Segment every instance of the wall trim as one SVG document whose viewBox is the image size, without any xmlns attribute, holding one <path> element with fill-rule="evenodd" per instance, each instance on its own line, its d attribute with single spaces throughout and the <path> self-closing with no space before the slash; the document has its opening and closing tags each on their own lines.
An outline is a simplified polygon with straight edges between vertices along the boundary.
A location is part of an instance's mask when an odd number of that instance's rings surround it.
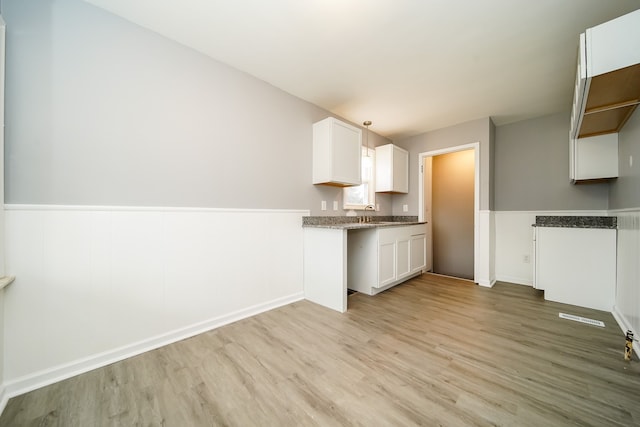
<svg viewBox="0 0 640 427">
<path fill-rule="evenodd" d="M 1 386 L 0 384 L 0 415 L 2 414 L 10 397 L 6 392 L 6 389 L 3 383 Z"/>
<path fill-rule="evenodd" d="M 491 288 L 495 285 L 496 281 L 495 279 L 493 280 L 484 280 L 478 281 L 478 285 L 484 287 Z"/>
<path fill-rule="evenodd" d="M 534 285 L 527 280 L 519 277 L 506 275 L 501 275 L 497 277 L 496 276 L 496 281 L 505 282 L 526 286 L 532 287 Z"/>
<path fill-rule="evenodd" d="M 196 207 L 168 207 L 146 206 L 119 206 L 97 205 L 73 205 L 41 204 L 4 204 L 4 209 L 11 211 L 88 211 L 120 211 L 129 212 L 133 211 L 156 212 L 197 212 L 220 213 L 263 213 L 267 212 L 284 213 L 300 213 L 310 215 L 309 209 L 260 209 L 238 208 L 218 208 Z"/>
<path fill-rule="evenodd" d="M 640 211 L 640 207 L 636 207 L 634 208 L 628 208 L 616 209 L 612 209 L 607 212 L 611 213 L 621 213 L 632 212 L 636 212 Z"/>
<path fill-rule="evenodd" d="M 305 299 L 301 292 L 243 309 L 153 337 L 128 345 L 41 371 L 4 383 L 0 387 L 0 414 L 9 399 L 34 390 L 119 361 L 171 344 L 243 319 L 286 305 Z"/>
</svg>

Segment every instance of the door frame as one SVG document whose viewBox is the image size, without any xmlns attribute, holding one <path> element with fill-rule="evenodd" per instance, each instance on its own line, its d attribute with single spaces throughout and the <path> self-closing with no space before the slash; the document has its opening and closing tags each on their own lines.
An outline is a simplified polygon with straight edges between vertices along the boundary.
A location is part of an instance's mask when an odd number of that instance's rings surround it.
<svg viewBox="0 0 640 427">
<path fill-rule="evenodd" d="M 479 250 L 479 242 L 480 232 L 479 228 L 480 184 L 480 142 L 472 143 L 419 153 L 418 155 L 419 187 L 418 199 L 419 207 L 419 221 L 424 221 L 424 175 L 423 166 L 425 158 L 445 154 L 472 149 L 474 150 L 474 282 L 478 284 L 480 263 Z M 433 239 L 433 232 L 429 238 Z"/>
</svg>

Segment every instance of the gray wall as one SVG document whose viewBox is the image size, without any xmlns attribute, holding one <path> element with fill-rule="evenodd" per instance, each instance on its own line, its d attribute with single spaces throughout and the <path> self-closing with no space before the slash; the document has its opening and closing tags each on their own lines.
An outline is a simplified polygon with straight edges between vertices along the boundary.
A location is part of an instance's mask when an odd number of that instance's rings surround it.
<svg viewBox="0 0 640 427">
<path fill-rule="evenodd" d="M 496 128 L 494 159 L 495 211 L 544 210 L 606 210 L 608 206 L 608 184 L 571 185 L 569 181 L 569 114 L 560 113 L 502 126 Z"/>
<path fill-rule="evenodd" d="M 311 185 L 311 159 L 312 123 L 332 114 L 263 82 L 79 0 L 3 0 L 2 9 L 7 25 L 6 138 L 6 203 L 307 209 L 319 215 L 320 200 L 342 200 L 341 189 Z M 391 141 L 373 134 L 370 138 L 373 146 Z M 390 197 L 380 197 L 381 207 L 390 213 Z"/>
<path fill-rule="evenodd" d="M 409 194 L 403 195 L 393 195 L 393 215 L 402 215 L 402 204 L 409 204 L 409 214 L 418 216 L 419 206 L 418 181 L 419 177 L 418 168 L 418 157 L 420 153 L 442 149 L 476 142 L 480 142 L 480 210 L 486 210 L 490 209 L 491 192 L 493 191 L 490 175 L 491 151 L 491 129 L 493 125 L 490 118 L 484 118 L 433 131 L 396 141 L 395 143 L 409 151 Z"/>
<path fill-rule="evenodd" d="M 609 209 L 640 208 L 640 113 L 637 109 L 625 125 L 619 135 L 619 178 L 611 183 L 609 199 Z M 629 166 L 629 156 L 633 156 L 633 166 Z"/>
</svg>

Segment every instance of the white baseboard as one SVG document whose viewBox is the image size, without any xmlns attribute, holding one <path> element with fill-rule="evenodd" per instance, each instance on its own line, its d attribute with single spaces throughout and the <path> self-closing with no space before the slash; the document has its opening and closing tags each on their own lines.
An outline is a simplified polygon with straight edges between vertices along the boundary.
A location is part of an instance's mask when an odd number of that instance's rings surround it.
<svg viewBox="0 0 640 427">
<path fill-rule="evenodd" d="M 3 412 L 10 397 L 9 396 L 6 392 L 6 389 L 4 385 L 0 385 L 0 415 Z"/>
<path fill-rule="evenodd" d="M 504 275 L 500 275 L 495 279 L 498 281 L 505 282 L 522 285 L 529 286 L 533 286 L 529 279 L 514 276 Z"/>
<path fill-rule="evenodd" d="M 496 281 L 494 278 L 493 280 L 487 281 L 484 280 L 478 281 L 478 285 L 481 286 L 489 288 L 491 288 L 495 285 Z"/>
<path fill-rule="evenodd" d="M 0 386 L 0 414 L 10 398 L 14 397 L 57 382 L 158 348 L 217 328 L 291 303 L 305 299 L 302 292 L 291 295 L 247 308 L 154 337 L 122 347 L 38 372 L 5 383 Z"/>
<path fill-rule="evenodd" d="M 631 330 L 634 334 L 635 337 L 637 337 L 637 331 L 633 331 L 631 324 L 621 312 L 619 311 L 617 306 L 614 306 L 613 309 L 612 314 L 617 323 L 624 335 L 626 335 L 627 330 Z M 633 352 L 635 352 L 636 356 L 640 357 L 640 353 L 638 352 L 637 341 L 635 343 L 635 347 L 633 347 Z"/>
</svg>

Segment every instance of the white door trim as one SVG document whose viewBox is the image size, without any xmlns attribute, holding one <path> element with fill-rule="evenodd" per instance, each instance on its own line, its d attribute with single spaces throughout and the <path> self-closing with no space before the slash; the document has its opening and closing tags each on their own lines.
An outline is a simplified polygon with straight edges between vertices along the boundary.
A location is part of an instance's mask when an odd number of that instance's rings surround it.
<svg viewBox="0 0 640 427">
<path fill-rule="evenodd" d="M 480 254 L 479 248 L 481 247 L 480 242 L 479 218 L 480 188 L 480 142 L 466 144 L 420 153 L 418 154 L 419 188 L 419 221 L 424 221 L 424 174 L 422 166 L 426 157 L 431 157 L 444 154 L 472 149 L 474 150 L 474 158 L 475 162 L 474 167 L 474 282 L 478 283 L 479 280 Z"/>
</svg>

